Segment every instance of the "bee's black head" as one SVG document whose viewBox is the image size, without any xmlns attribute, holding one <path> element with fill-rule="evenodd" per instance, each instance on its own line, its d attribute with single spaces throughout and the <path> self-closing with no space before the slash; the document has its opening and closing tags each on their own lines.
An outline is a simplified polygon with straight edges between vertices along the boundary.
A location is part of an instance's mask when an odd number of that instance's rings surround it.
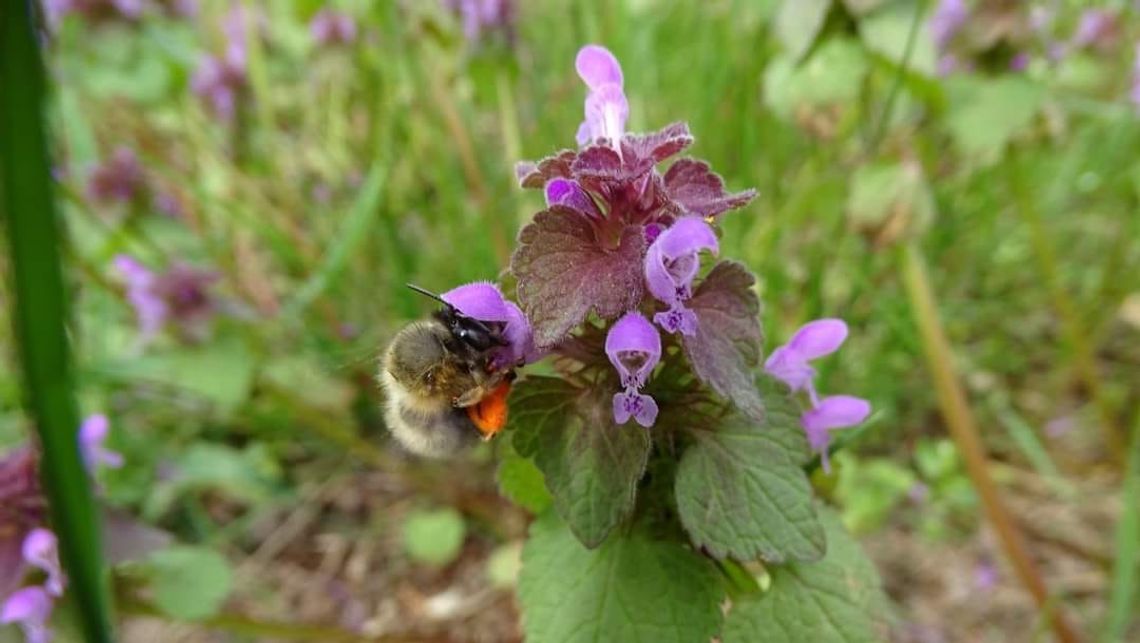
<svg viewBox="0 0 1140 643">
<path fill-rule="evenodd" d="M 477 351 L 485 351 L 495 346 L 506 346 L 507 342 L 502 336 L 501 329 L 498 324 L 493 327 L 483 322 L 464 315 L 460 311 L 437 295 L 412 284 L 407 284 L 409 288 L 427 296 L 439 302 L 442 306 L 433 316 L 445 325 L 456 340 Z"/>
</svg>

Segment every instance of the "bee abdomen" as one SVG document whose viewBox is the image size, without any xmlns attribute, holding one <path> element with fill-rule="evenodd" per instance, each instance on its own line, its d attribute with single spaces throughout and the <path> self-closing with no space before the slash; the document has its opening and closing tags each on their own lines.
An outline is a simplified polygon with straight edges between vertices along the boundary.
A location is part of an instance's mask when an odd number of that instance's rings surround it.
<svg viewBox="0 0 1140 643">
<path fill-rule="evenodd" d="M 439 411 L 427 412 L 396 402 L 388 406 L 386 417 L 389 429 L 395 438 L 410 452 L 426 457 L 440 458 L 454 455 L 475 442 L 477 431 L 463 409 L 447 408 Z"/>
</svg>

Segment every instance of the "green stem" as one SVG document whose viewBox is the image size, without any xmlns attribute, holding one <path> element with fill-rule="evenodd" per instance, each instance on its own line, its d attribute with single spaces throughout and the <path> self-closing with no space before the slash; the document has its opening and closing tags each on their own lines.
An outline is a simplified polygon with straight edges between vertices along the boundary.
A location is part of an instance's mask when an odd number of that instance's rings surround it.
<svg viewBox="0 0 1140 643">
<path fill-rule="evenodd" d="M 100 536 L 90 483 L 80 457 L 76 436 L 79 422 L 66 324 L 69 296 L 65 289 L 60 254 L 60 223 L 53 194 L 44 117 L 44 71 L 30 11 L 34 3 L 12 0 L 0 12 L 0 99 L 0 206 L 6 228 L 13 290 L 16 304 L 13 316 L 23 375 L 27 410 L 39 434 L 42 448 L 41 476 L 49 500 L 52 525 L 59 539 L 62 561 L 69 577 L 69 591 L 77 604 L 81 628 L 88 643 L 109 643 L 112 639 L 107 588 L 101 557 Z"/>
<path fill-rule="evenodd" d="M 1076 376 L 1080 379 L 1098 412 L 1100 425 L 1110 458 L 1117 463 L 1122 463 L 1125 446 L 1111 405 L 1104 394 L 1097 371 L 1095 355 L 1077 307 L 1062 283 L 1055 249 L 1043 222 L 1041 214 L 1025 180 L 1020 155 L 1016 149 L 1011 147 L 1006 165 L 1008 182 L 1017 211 L 1028 228 L 1031 236 L 1031 241 L 1041 275 L 1047 288 L 1055 310 L 1060 317 L 1063 331 L 1072 354 Z"/>
<path fill-rule="evenodd" d="M 1050 595 L 1043 579 L 1028 551 L 1023 535 L 1002 501 L 998 490 L 990 475 L 984 448 L 977 424 L 953 366 L 953 354 L 942 325 L 924 262 L 919 250 L 909 241 L 900 251 L 900 270 L 909 302 L 921 337 L 924 355 L 931 373 L 942 414 L 951 436 L 963 458 L 969 476 L 981 500 L 985 514 L 997 534 L 999 542 L 1021 582 L 1031 593 L 1042 613 L 1047 614 L 1057 637 L 1062 643 L 1073 643 L 1082 640 L 1066 618 L 1061 607 Z"/>
</svg>

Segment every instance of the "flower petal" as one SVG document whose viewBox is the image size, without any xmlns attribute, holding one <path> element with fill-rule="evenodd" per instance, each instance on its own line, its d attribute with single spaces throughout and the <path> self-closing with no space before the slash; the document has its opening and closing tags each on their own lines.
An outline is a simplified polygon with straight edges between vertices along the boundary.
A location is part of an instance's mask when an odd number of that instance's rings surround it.
<svg viewBox="0 0 1140 643">
<path fill-rule="evenodd" d="M 698 252 L 708 250 L 717 255 L 719 248 L 715 233 L 705 221 L 698 217 L 684 217 L 659 234 L 647 252 L 645 260 L 645 273 L 650 292 L 659 300 L 672 305 L 684 299 L 699 268 Z"/>
<path fill-rule="evenodd" d="M 19 622 L 30 625 L 40 625 L 45 624 L 52 610 L 52 598 L 43 587 L 31 586 L 16 591 L 7 598 L 0 609 L 0 623 L 12 623 Z"/>
<path fill-rule="evenodd" d="M 40 569 L 46 573 L 48 577 L 45 587 L 49 593 L 55 596 L 61 596 L 63 592 L 63 572 L 59 563 L 57 538 L 49 529 L 37 528 L 29 532 L 22 543 L 22 556 L 27 563 Z"/>
<path fill-rule="evenodd" d="M 489 282 L 473 282 L 453 289 L 440 295 L 442 300 L 453 306 L 463 314 L 473 319 L 488 322 L 504 322 L 509 321 L 511 315 L 505 299 L 497 286 Z"/>
<path fill-rule="evenodd" d="M 575 60 L 575 67 L 578 74 L 590 89 L 594 90 L 604 85 L 613 84 L 620 88 L 623 84 L 623 74 L 620 64 L 614 55 L 607 49 L 601 46 L 590 44 L 580 49 Z"/>
<path fill-rule="evenodd" d="M 95 467 L 100 465 L 112 468 L 119 468 L 124 464 L 122 455 L 114 451 L 107 449 L 104 445 L 109 433 L 109 422 L 104 414 L 95 414 L 84 419 L 79 430 L 78 436 L 81 454 L 89 471 L 94 471 Z"/>
<path fill-rule="evenodd" d="M 608 332 L 605 345 L 605 351 L 611 362 L 622 376 L 624 386 L 631 384 L 638 386 L 642 385 L 648 375 L 659 361 L 661 353 L 661 341 L 659 333 L 653 325 L 638 312 L 631 311 L 618 320 Z"/>
<path fill-rule="evenodd" d="M 587 216 L 601 217 L 592 199 L 578 183 L 572 180 L 560 178 L 554 178 L 545 185 L 545 198 L 548 206 L 562 205 L 578 211 Z"/>
<path fill-rule="evenodd" d="M 634 392 L 626 392 L 616 393 L 613 398 L 613 412 L 615 424 L 626 424 L 631 417 L 640 425 L 647 428 L 653 425 L 659 412 L 658 406 L 654 399 L 650 396 Z"/>
<path fill-rule="evenodd" d="M 805 412 L 802 417 L 803 425 L 811 431 L 819 431 L 843 428 L 857 425 L 863 422 L 869 415 L 871 411 L 871 405 L 867 400 L 853 396 L 837 395 L 823 398 L 815 407 Z"/>
<path fill-rule="evenodd" d="M 848 327 L 842 319 L 829 318 L 812 321 L 799 328 L 788 342 L 786 347 L 804 360 L 815 359 L 835 352 L 844 342 L 848 334 Z"/>
<path fill-rule="evenodd" d="M 588 94 L 584 103 L 585 120 L 588 130 L 589 140 L 604 138 L 608 140 L 612 146 L 616 146 L 624 134 L 629 112 L 628 102 L 621 87 L 615 84 L 607 84 L 599 87 Z"/>
</svg>

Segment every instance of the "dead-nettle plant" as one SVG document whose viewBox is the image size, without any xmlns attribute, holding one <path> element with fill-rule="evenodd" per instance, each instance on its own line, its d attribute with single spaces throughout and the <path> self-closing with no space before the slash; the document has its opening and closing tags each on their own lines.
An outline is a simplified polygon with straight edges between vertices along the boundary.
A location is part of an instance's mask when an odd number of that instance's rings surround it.
<svg viewBox="0 0 1140 643">
<path fill-rule="evenodd" d="M 846 324 L 833 318 L 808 323 L 763 363 L 755 276 L 741 263 L 719 257 L 718 220 L 727 212 L 749 204 L 755 191 L 730 192 L 706 162 L 684 157 L 658 169 L 694 143 L 686 123 L 674 123 L 648 135 L 624 132 L 628 111 L 621 66 L 607 49 L 587 45 L 577 56 L 576 69 L 588 88 L 578 147 L 517 168 L 522 187 L 543 189 L 547 207 L 522 229 L 510 267 L 524 319 L 508 321 L 519 362 L 548 360 L 554 375 L 527 374 L 514 385 L 500 476 L 502 491 L 538 513 L 524 551 L 519 594 L 529 641 L 706 641 L 719 634 L 726 641 L 871 641 L 882 637 L 881 598 L 876 573 L 830 511 L 813 498 L 807 471 L 817 456 L 826 471 L 829 431 L 862 423 L 871 410 L 867 401 L 848 396 L 819 397 L 810 361 L 835 351 L 847 336 Z M 485 287 L 487 298 L 453 298 L 452 303 L 468 316 L 496 323 L 508 318 L 501 293 Z"/>
</svg>

